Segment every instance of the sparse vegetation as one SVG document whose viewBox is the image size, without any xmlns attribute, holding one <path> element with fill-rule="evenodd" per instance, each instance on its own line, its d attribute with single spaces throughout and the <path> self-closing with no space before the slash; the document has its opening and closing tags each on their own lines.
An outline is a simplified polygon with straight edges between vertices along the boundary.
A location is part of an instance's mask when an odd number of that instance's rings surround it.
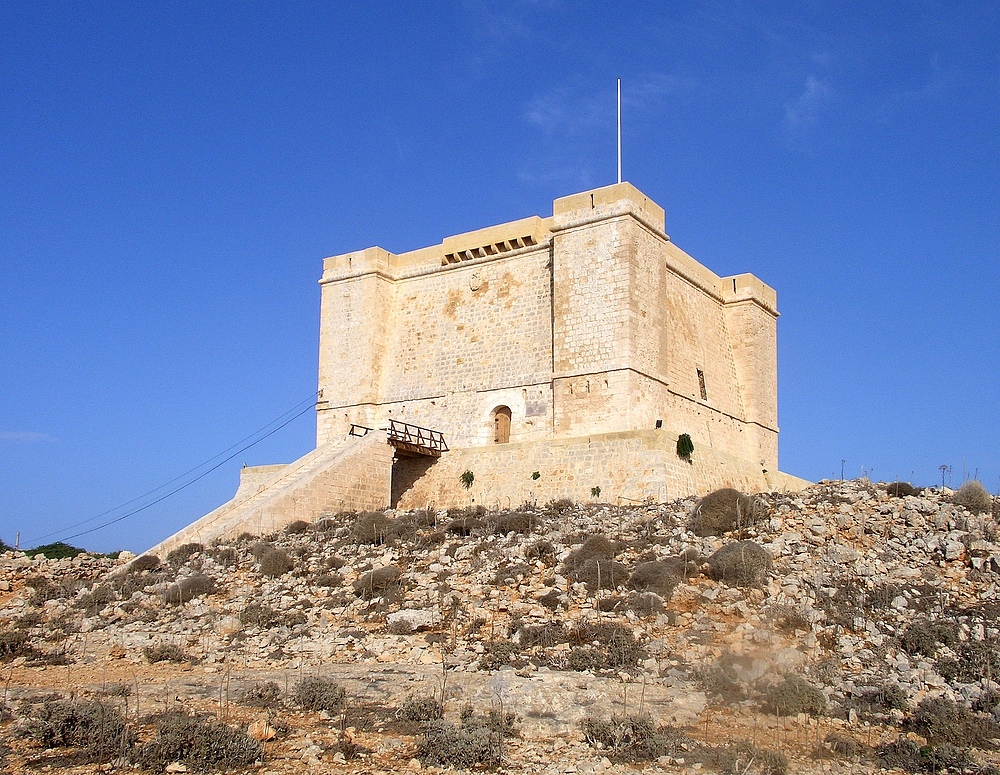
<svg viewBox="0 0 1000 775">
<path fill-rule="evenodd" d="M 682 736 L 670 727 L 657 727 L 649 715 L 614 715 L 610 717 L 587 716 L 581 723 L 584 738 L 591 746 L 605 751 L 617 761 L 647 761 L 678 752 Z"/>
<path fill-rule="evenodd" d="M 137 557 L 130 565 L 128 570 L 132 573 L 141 573 L 155 570 L 159 568 L 161 564 L 159 556 L 147 554 Z"/>
<path fill-rule="evenodd" d="M 120 756 L 127 751 L 134 741 L 134 737 L 120 711 L 112 705 L 104 702 L 49 699 L 29 709 L 22 734 L 45 748 L 66 746 L 78 749 L 88 761 L 105 762 Z"/>
<path fill-rule="evenodd" d="M 284 527 L 283 532 L 287 535 L 298 535 L 307 532 L 310 528 L 310 523 L 303 520 L 297 520 L 290 523 Z"/>
<path fill-rule="evenodd" d="M 169 586 L 164 595 L 166 603 L 181 605 L 197 597 L 210 594 L 215 591 L 215 582 L 211 577 L 199 574 L 182 578 L 177 582 Z"/>
<path fill-rule="evenodd" d="M 295 565 L 294 561 L 285 550 L 275 547 L 269 543 L 261 542 L 253 547 L 251 551 L 258 561 L 259 569 L 262 575 L 273 578 L 281 576 L 293 569 Z"/>
<path fill-rule="evenodd" d="M 353 587 L 355 594 L 359 597 L 370 599 L 384 594 L 398 587 L 401 577 L 399 569 L 394 566 L 386 566 L 367 572 L 354 582 Z"/>
<path fill-rule="evenodd" d="M 954 503 L 963 506 L 974 513 L 992 512 L 993 506 L 993 499 L 986 487 L 979 481 L 972 479 L 963 483 L 956 492 L 954 496 Z"/>
<path fill-rule="evenodd" d="M 686 433 L 681 433 L 678 438 L 676 445 L 676 452 L 679 457 L 686 460 L 690 458 L 694 451 L 694 445 L 690 435 Z"/>
<path fill-rule="evenodd" d="M 161 772 L 170 764 L 176 762 L 198 771 L 228 770 L 248 767 L 261 758 L 263 752 L 260 743 L 240 731 L 213 719 L 189 715 L 183 712 L 168 712 L 156 718 L 157 735 L 155 739 L 137 748 L 130 758 L 144 769 Z"/>
<path fill-rule="evenodd" d="M 911 496 L 919 494 L 921 490 L 914 487 L 911 483 L 898 481 L 886 485 L 885 489 L 888 494 L 895 497 L 902 497 Z"/>
<path fill-rule="evenodd" d="M 769 553 L 761 545 L 749 540 L 745 540 L 725 545 L 706 559 L 709 577 L 737 587 L 757 587 L 763 584 L 772 567 L 772 561 Z"/>
<path fill-rule="evenodd" d="M 346 693 L 343 687 L 330 679 L 318 677 L 312 677 L 301 680 L 294 688 L 292 695 L 294 701 L 303 709 L 314 711 L 324 710 L 329 711 L 337 711 L 342 707 L 345 701 Z"/>
<path fill-rule="evenodd" d="M 976 713 L 944 696 L 924 698 L 917 707 L 908 722 L 909 726 L 923 736 L 932 744 L 946 744 L 958 746 L 973 746 L 981 748 L 990 748 L 994 746 L 993 739 L 1000 737 L 1000 725 L 993 718 Z"/>
<path fill-rule="evenodd" d="M 443 706 L 435 696 L 431 695 L 416 697 L 408 696 L 396 713 L 401 720 L 415 722 L 426 722 L 443 718 L 444 710 Z"/>
<path fill-rule="evenodd" d="M 767 506 L 760 499 L 744 494 L 732 488 L 723 488 L 708 494 L 699 501 L 692 512 L 688 528 L 698 536 L 720 536 L 728 532 L 744 530 L 761 522 L 767 517 Z"/>
<path fill-rule="evenodd" d="M 779 681 L 771 685 L 764 690 L 762 700 L 763 707 L 767 712 L 782 716 L 789 716 L 804 713 L 813 716 L 825 715 L 827 705 L 826 697 L 821 690 L 800 676 L 792 674 L 787 674 Z"/>
<path fill-rule="evenodd" d="M 282 614 L 265 604 L 255 602 L 247 605 L 240 613 L 239 619 L 242 624 L 252 626 L 263 628 L 268 628 L 274 626 L 280 622 L 282 618 Z"/>
<path fill-rule="evenodd" d="M 175 644 L 157 644 L 152 646 L 148 646 L 143 649 L 143 653 L 147 660 L 151 664 L 166 661 L 177 663 L 187 661 L 187 656 L 179 645 Z"/>
<path fill-rule="evenodd" d="M 629 575 L 628 568 L 614 560 L 620 548 L 602 535 L 595 535 L 588 538 L 566 558 L 562 568 L 562 574 L 573 581 L 584 583 L 591 591 L 599 589 L 612 589 L 626 582 Z"/>
<path fill-rule="evenodd" d="M 182 545 L 167 554 L 166 561 L 173 569 L 178 569 L 184 565 L 194 556 L 203 552 L 205 548 L 201 543 L 188 543 Z"/>
<path fill-rule="evenodd" d="M 429 721 L 425 726 L 423 735 L 417 742 L 417 755 L 424 766 L 471 768 L 477 766 L 496 768 L 502 763 L 504 755 L 504 739 L 517 735 L 515 715 L 492 708 L 488 715 L 484 717 L 468 712 L 463 712 L 459 726 L 443 720 Z"/>
<path fill-rule="evenodd" d="M 252 707 L 271 708 L 278 706 L 281 694 L 281 690 L 278 684 L 272 680 L 266 682 L 256 683 L 246 688 L 239 700 L 240 704 Z"/>
</svg>

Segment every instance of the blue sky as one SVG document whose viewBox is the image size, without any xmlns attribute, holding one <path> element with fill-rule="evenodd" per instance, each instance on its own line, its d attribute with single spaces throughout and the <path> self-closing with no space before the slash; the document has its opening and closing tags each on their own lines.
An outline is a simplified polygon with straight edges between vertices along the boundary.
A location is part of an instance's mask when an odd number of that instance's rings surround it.
<svg viewBox="0 0 1000 775">
<path fill-rule="evenodd" d="M 720 275 L 751 271 L 778 290 L 781 469 L 812 479 L 845 475 L 941 483 L 940 464 L 951 465 L 953 484 L 977 473 L 991 491 L 1000 489 L 996 275 L 1000 248 L 1000 6 L 993 2 L 483 2 L 27 2 L 7 0 L 0 7 L 0 462 L 0 538 L 34 544 L 68 537 L 128 510 L 71 528 L 163 484 L 223 451 L 311 396 L 315 386 L 321 258 L 376 244 L 397 252 L 437 243 L 445 236 L 535 214 L 549 215 L 553 198 L 615 182 L 615 77 L 623 78 L 624 176 L 666 209 L 668 232 L 676 243 Z M 96 549 L 143 549 L 232 496 L 240 465 L 291 461 L 314 445 L 309 412 L 172 498 L 72 543 Z"/>
</svg>

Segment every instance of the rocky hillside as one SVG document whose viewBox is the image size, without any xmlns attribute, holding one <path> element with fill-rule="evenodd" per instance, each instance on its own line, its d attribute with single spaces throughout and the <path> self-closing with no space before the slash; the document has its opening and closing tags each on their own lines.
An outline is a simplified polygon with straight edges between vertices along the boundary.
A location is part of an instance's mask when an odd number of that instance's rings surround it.
<svg viewBox="0 0 1000 775">
<path fill-rule="evenodd" d="M 269 772 L 368 772 L 489 767 L 557 773 L 639 770 L 666 772 L 995 772 L 994 740 L 1000 736 L 1000 546 L 992 499 L 983 494 L 880 485 L 861 480 L 822 483 L 795 495 L 718 493 L 705 499 L 632 507 L 561 503 L 494 514 L 485 511 L 340 514 L 263 538 L 246 535 L 231 544 L 183 546 L 167 557 L 46 559 L 8 551 L 0 557 L 0 672 L 4 685 L 0 764 L 14 772 L 143 770 L 177 772 L 223 768 Z"/>
</svg>

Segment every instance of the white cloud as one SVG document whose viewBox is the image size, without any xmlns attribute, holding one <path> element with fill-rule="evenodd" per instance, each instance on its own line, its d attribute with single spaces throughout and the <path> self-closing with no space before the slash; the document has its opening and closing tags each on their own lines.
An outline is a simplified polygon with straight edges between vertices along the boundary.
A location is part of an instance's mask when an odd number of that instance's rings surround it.
<svg viewBox="0 0 1000 775">
<path fill-rule="evenodd" d="M 45 433 L 25 431 L 0 431 L 0 441 L 21 442 L 53 442 L 57 440 L 53 437 Z"/>
<path fill-rule="evenodd" d="M 819 115 L 832 97 L 833 91 L 828 85 L 810 73 L 807 77 L 804 89 L 795 100 L 785 104 L 785 125 L 791 129 L 800 129 L 815 123 Z"/>
</svg>

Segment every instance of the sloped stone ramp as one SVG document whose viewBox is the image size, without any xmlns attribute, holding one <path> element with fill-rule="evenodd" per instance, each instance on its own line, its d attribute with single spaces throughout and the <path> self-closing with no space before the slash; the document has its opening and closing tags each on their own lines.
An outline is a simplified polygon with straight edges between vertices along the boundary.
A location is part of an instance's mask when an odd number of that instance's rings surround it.
<svg viewBox="0 0 1000 775">
<path fill-rule="evenodd" d="M 298 520 L 313 521 L 324 512 L 349 511 L 386 508 L 390 501 L 391 470 L 394 451 L 384 433 L 371 433 L 362 437 L 350 436 L 325 444 L 287 466 L 270 466 L 244 470 L 239 489 L 233 499 L 153 547 L 147 552 L 163 557 L 178 546 L 191 542 L 206 543 L 216 539 L 233 538 L 244 532 L 261 535 L 276 531 Z"/>
</svg>

